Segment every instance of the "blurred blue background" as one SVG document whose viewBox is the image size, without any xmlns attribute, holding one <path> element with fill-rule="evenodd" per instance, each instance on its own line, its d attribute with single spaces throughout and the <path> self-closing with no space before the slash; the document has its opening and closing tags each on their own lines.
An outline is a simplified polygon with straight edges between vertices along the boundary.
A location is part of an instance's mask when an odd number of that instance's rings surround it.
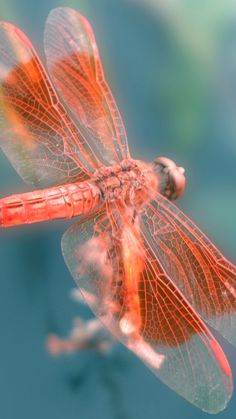
<svg viewBox="0 0 236 419">
<path fill-rule="evenodd" d="M 0 18 L 12 22 L 23 29 L 33 42 L 43 59 L 43 31 L 45 19 L 50 9 L 61 5 L 74 7 L 88 18 L 95 32 L 106 74 L 123 116 L 133 157 L 149 160 L 158 155 L 164 155 L 174 159 L 186 169 L 188 185 L 185 196 L 178 204 L 210 237 L 227 257 L 236 263 L 236 22 L 236 6 L 233 0 L 112 0 L 37 1 L 23 0 L 0 0 Z M 68 225 L 65 221 L 1 230 L 0 245 L 1 280 L 0 289 L 0 417 L 4 419 L 63 419 L 92 419 L 98 417 L 105 419 L 173 419 L 206 418 L 206 414 L 193 407 L 166 387 L 138 360 L 119 344 L 108 356 L 94 353 L 81 353 L 54 359 L 45 350 L 45 341 L 49 332 L 67 335 L 74 315 L 90 316 L 88 311 L 69 299 L 69 292 L 74 285 L 61 257 L 60 238 Z M 27 190 L 21 179 L 17 176 L 2 153 L 0 159 L 0 196 Z M 236 378 L 236 349 L 217 335 L 229 359 Z M 230 404 L 219 418 L 235 418 L 236 400 L 235 394 Z"/>
</svg>

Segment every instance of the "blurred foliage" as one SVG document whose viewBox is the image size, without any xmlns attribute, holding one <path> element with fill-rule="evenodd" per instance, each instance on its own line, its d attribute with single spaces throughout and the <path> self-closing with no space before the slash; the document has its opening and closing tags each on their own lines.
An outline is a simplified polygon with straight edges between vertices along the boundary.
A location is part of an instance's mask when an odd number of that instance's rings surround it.
<svg viewBox="0 0 236 419">
<path fill-rule="evenodd" d="M 208 126 L 212 103 L 216 98 L 216 90 L 219 81 L 217 69 L 219 64 L 224 46 L 224 40 L 230 27 L 236 16 L 236 9 L 234 0 L 208 0 L 204 1 L 184 0 L 127 0 L 146 9 L 156 20 L 158 25 L 162 25 L 165 34 L 169 39 L 169 50 L 168 59 L 163 64 L 162 71 L 156 73 L 157 81 L 153 80 L 153 86 L 156 86 L 156 97 L 158 108 L 162 110 L 164 119 L 168 113 L 169 123 L 169 136 L 175 139 L 180 147 L 197 147 L 205 138 Z"/>
</svg>

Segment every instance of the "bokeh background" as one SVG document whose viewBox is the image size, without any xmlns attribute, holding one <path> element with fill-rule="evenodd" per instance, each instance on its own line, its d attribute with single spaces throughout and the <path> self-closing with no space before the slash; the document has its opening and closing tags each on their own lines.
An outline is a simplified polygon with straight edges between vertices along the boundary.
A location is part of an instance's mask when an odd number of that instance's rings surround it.
<svg viewBox="0 0 236 419">
<path fill-rule="evenodd" d="M 43 59 L 43 31 L 45 19 L 50 9 L 61 5 L 73 7 L 88 17 L 94 29 L 107 76 L 122 113 L 129 137 L 131 151 L 135 157 L 150 160 L 157 155 L 167 155 L 186 168 L 188 187 L 184 198 L 178 204 L 210 236 L 225 255 L 236 263 L 236 6 L 235 0 L 63 0 L 0 0 L 0 18 L 14 23 L 23 29 L 31 39 Z M 68 224 L 62 221 L 2 230 L 0 234 L 0 417 L 4 419 L 72 419 L 76 418 L 85 419 L 146 419 L 205 418 L 209 416 L 193 407 L 158 381 L 139 360 L 118 344 L 107 356 L 94 352 L 84 352 L 55 359 L 44 349 L 48 333 L 56 333 L 62 336 L 69 334 L 73 317 L 81 315 L 89 319 L 90 311 L 69 299 L 69 293 L 74 285 L 61 256 L 60 239 Z M 6 158 L 0 154 L 0 196 L 28 189 L 10 166 Z M 229 359 L 236 378 L 236 349 L 217 335 Z M 228 408 L 218 416 L 222 419 L 235 418 L 236 394 Z"/>
</svg>

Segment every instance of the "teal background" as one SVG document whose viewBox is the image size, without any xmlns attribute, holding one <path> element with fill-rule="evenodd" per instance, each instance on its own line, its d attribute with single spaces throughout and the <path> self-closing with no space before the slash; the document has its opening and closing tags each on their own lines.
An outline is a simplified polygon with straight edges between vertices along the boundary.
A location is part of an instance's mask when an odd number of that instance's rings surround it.
<svg viewBox="0 0 236 419">
<path fill-rule="evenodd" d="M 0 18 L 11 21 L 26 32 L 43 58 L 43 29 L 47 14 L 53 8 L 61 5 L 74 7 L 87 17 L 94 28 L 106 74 L 124 119 L 133 156 L 147 161 L 158 155 L 166 155 L 185 167 L 188 184 L 185 196 L 178 204 L 210 237 L 227 257 L 236 263 L 236 165 L 236 17 L 234 1 L 204 0 L 178 0 L 108 0 L 60 1 L 0 0 Z M 72 319 L 77 315 L 90 316 L 89 310 L 70 300 L 69 293 L 74 284 L 64 264 L 60 249 L 60 238 L 70 222 L 61 221 L 0 231 L 0 417 L 4 419 L 72 419 L 76 418 L 85 419 L 148 419 L 203 418 L 208 416 L 193 407 L 162 384 L 139 360 L 118 344 L 108 356 L 91 353 L 81 353 L 54 359 L 45 351 L 45 341 L 48 333 L 53 332 L 63 336 L 69 333 Z M 0 155 L 0 196 L 29 190 L 13 170 L 5 157 Z M 217 335 L 230 361 L 234 377 L 236 377 L 236 349 Z M 223 419 L 235 418 L 236 400 L 235 394 L 230 405 L 219 417 Z"/>
</svg>

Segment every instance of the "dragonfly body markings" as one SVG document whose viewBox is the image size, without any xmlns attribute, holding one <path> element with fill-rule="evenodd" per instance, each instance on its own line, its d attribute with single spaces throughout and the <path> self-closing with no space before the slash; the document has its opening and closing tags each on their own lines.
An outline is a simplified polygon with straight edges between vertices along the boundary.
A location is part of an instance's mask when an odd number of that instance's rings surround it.
<svg viewBox="0 0 236 419">
<path fill-rule="evenodd" d="M 42 190 L 21 194 L 13 195 L 2 199 L 0 203 L 0 225 L 3 227 L 8 227 L 21 224 L 27 224 L 61 218 L 69 218 L 81 215 L 88 212 L 98 205 L 101 200 L 101 194 L 99 188 L 93 183 L 85 181 L 85 182 L 76 183 L 57 186 Z"/>
<path fill-rule="evenodd" d="M 150 198 L 154 197 L 157 191 L 162 192 L 163 184 L 166 187 L 167 182 L 163 183 L 159 174 L 156 170 L 157 162 L 155 165 L 129 159 L 130 160 L 124 160 L 119 164 L 112 166 L 103 166 L 97 169 L 89 181 L 62 185 L 23 194 L 12 195 L 0 201 L 0 226 L 8 227 L 20 224 L 25 224 L 44 221 L 61 218 L 70 218 L 85 214 L 95 209 L 103 203 L 108 203 L 118 200 L 134 211 L 138 211 L 139 207 L 145 204 Z M 167 170 L 168 178 L 173 177 L 171 174 L 173 170 L 171 165 L 171 169 Z M 180 172 L 174 163 L 175 173 Z M 181 171 L 180 175 L 184 180 L 184 176 Z M 160 178 L 159 187 L 158 186 L 158 177 Z"/>
</svg>

